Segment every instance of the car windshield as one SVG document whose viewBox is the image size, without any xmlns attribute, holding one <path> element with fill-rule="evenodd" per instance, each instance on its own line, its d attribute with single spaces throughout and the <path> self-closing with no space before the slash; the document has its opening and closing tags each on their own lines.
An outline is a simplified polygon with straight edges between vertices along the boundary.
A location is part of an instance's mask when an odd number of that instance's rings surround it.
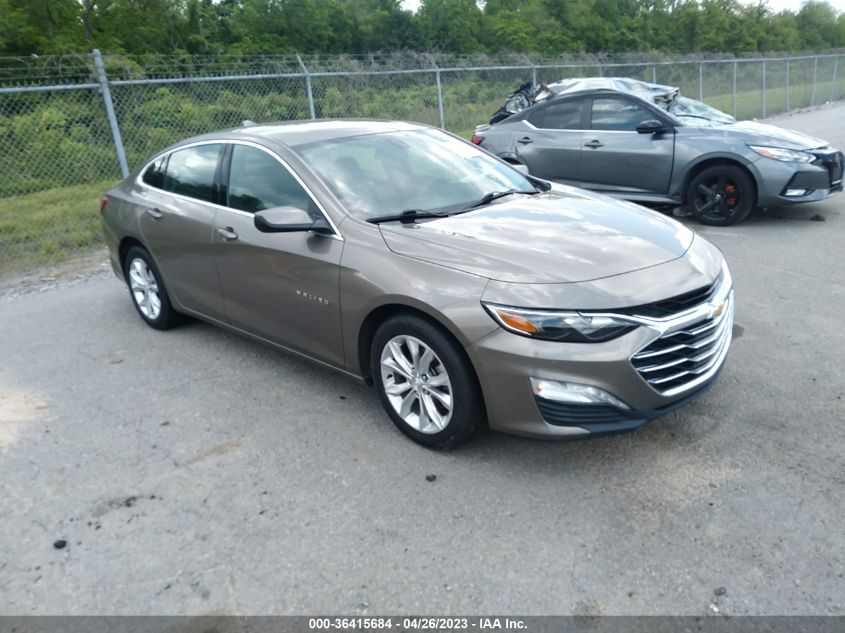
<svg viewBox="0 0 845 633">
<path fill-rule="evenodd" d="M 691 121 L 692 125 L 704 125 L 701 121 L 709 122 L 716 124 L 728 124 L 735 123 L 735 119 L 731 116 L 716 109 L 703 102 L 685 97 L 677 96 L 670 104 L 668 108 L 669 112 L 677 117 L 686 118 L 699 119 L 700 121 Z"/>
<path fill-rule="evenodd" d="M 487 194 L 511 190 L 532 191 L 536 188 L 525 176 L 479 149 L 442 132 L 426 129 L 353 136 L 327 142 L 322 141 L 294 148 L 322 178 L 352 214 L 364 220 L 412 209 L 422 212 L 452 212 L 478 201 Z"/>
</svg>

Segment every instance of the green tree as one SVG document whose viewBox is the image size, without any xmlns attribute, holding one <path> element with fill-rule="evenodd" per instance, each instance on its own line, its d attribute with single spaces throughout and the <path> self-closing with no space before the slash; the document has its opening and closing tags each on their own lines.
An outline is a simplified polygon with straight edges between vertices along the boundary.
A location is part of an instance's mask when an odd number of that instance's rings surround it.
<svg viewBox="0 0 845 633">
<path fill-rule="evenodd" d="M 423 0 L 418 13 L 423 41 L 429 48 L 458 53 L 470 53 L 484 50 L 480 40 L 483 22 L 481 11 L 474 0 Z"/>
<path fill-rule="evenodd" d="M 649 50 L 675 53 L 821 50 L 845 46 L 845 16 L 823 0 L 808 0 L 798 12 L 773 13 L 764 0 L 643 0 L 423 0 L 417 14 L 403 10 L 401 0 L 0 0 L 0 53 L 6 55 L 59 54 L 90 51 L 93 46 L 109 52 L 141 56 L 160 53 L 222 54 L 337 53 L 359 53 L 408 49 L 462 53 L 513 51 L 552 55 L 581 51 L 610 54 Z"/>
<path fill-rule="evenodd" d="M 759 51 L 767 52 L 790 51 L 801 50 L 801 37 L 794 14 L 790 12 L 782 12 L 775 15 L 770 16 L 761 32 L 758 42 Z"/>
<path fill-rule="evenodd" d="M 820 50 L 835 46 L 837 42 L 837 16 L 836 12 L 829 3 L 816 0 L 811 0 L 804 3 L 796 17 L 796 23 L 801 39 L 801 46 L 806 50 Z"/>
<path fill-rule="evenodd" d="M 0 0 L 0 49 L 6 54 L 22 55 L 39 54 L 55 54 L 78 50 L 84 40 L 79 17 L 80 5 L 74 0 Z"/>
<path fill-rule="evenodd" d="M 483 42 L 488 51 L 529 51 L 534 49 L 533 32 L 531 24 L 521 17 L 516 11 L 506 10 L 484 15 Z"/>
</svg>

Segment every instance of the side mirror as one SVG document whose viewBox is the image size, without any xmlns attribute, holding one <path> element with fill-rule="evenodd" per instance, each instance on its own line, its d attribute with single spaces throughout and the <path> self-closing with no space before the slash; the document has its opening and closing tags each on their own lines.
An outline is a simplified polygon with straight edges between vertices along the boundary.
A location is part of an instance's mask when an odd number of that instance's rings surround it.
<svg viewBox="0 0 845 633">
<path fill-rule="evenodd" d="M 652 134 L 662 132 L 666 130 L 666 128 L 664 124 L 658 120 L 646 120 L 639 123 L 636 127 L 636 131 L 641 134 Z"/>
<path fill-rule="evenodd" d="M 517 171 L 523 175 L 526 176 L 530 175 L 529 169 L 526 165 L 518 163 L 511 163 L 511 166 Z"/>
<path fill-rule="evenodd" d="M 298 232 L 305 232 L 310 231 L 321 234 L 331 234 L 332 230 L 327 221 L 322 217 L 315 220 L 307 211 L 296 207 L 287 206 L 265 209 L 254 213 L 254 224 L 259 231 L 267 233 Z"/>
</svg>

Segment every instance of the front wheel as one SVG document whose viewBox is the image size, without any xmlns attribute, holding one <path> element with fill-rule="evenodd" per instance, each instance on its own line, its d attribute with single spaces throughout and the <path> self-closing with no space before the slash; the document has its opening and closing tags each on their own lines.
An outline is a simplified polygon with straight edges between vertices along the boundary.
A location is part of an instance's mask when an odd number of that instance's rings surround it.
<svg viewBox="0 0 845 633">
<path fill-rule="evenodd" d="M 484 409 L 480 389 L 468 359 L 454 341 L 433 324 L 417 316 L 405 315 L 391 318 L 379 327 L 373 339 L 371 351 L 371 369 L 383 406 L 397 427 L 415 442 L 428 447 L 447 448 L 458 445 L 470 438 L 483 419 Z"/>
<path fill-rule="evenodd" d="M 692 179 L 688 187 L 686 200 L 689 211 L 702 223 L 713 226 L 727 226 L 743 221 L 756 205 L 756 190 L 752 178 L 741 168 L 731 165 L 716 165 L 703 170 Z"/>
</svg>

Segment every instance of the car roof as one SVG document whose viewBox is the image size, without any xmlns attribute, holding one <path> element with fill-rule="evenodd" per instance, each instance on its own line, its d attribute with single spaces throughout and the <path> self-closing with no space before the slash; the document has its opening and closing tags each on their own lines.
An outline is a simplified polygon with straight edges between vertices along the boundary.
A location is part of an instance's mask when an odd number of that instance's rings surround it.
<svg viewBox="0 0 845 633">
<path fill-rule="evenodd" d="M 320 120 L 277 122 L 265 124 L 246 124 L 241 127 L 222 130 L 186 139 L 172 146 L 169 150 L 186 144 L 211 140 L 249 140 L 260 143 L 280 144 L 291 147 L 317 142 L 321 142 L 354 136 L 400 131 L 421 130 L 429 126 L 401 121 L 358 119 L 328 119 Z"/>
<path fill-rule="evenodd" d="M 640 101 L 649 102 L 637 94 L 612 88 L 587 88 L 581 90 L 556 94 L 549 98 L 538 102 L 539 103 L 549 102 L 553 101 L 566 99 L 572 97 L 594 96 L 599 95 L 629 97 Z"/>
<path fill-rule="evenodd" d="M 558 94 L 554 94 L 546 99 L 538 101 L 521 111 L 514 114 L 499 122 L 504 125 L 507 122 L 518 122 L 527 116 L 532 112 L 541 108 L 546 105 L 575 98 L 599 96 L 612 96 L 636 101 L 654 109 L 656 107 L 654 103 L 647 100 L 634 93 L 622 91 L 611 88 L 588 88 L 586 89 Z"/>
</svg>

